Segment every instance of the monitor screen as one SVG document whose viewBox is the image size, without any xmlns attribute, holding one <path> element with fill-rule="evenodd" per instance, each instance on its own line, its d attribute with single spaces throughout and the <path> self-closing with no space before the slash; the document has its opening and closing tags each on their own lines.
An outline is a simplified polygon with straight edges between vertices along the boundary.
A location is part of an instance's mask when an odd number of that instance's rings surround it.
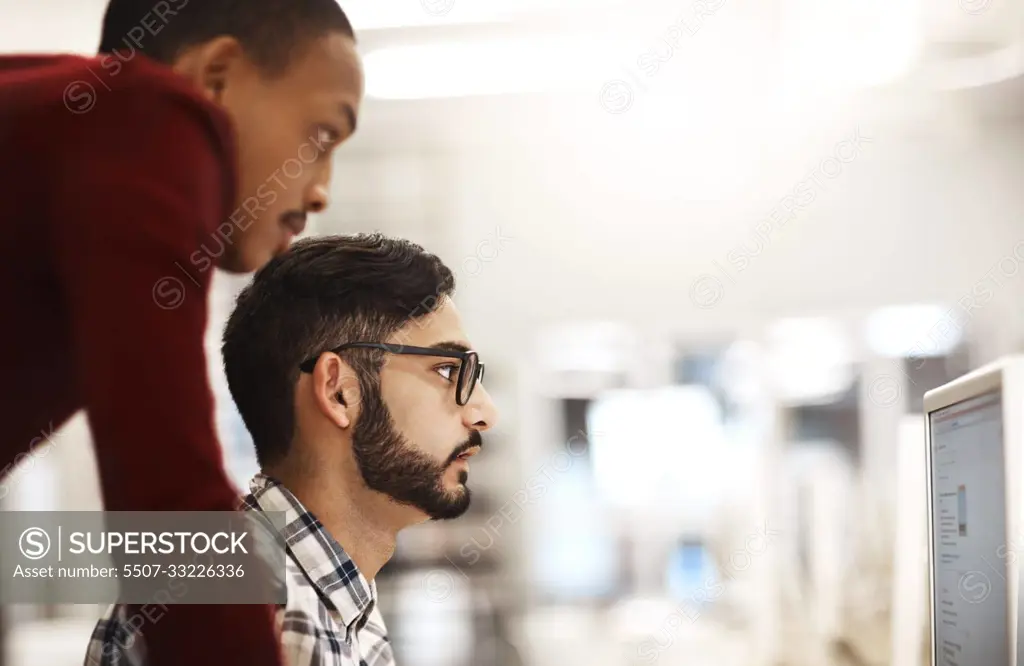
<svg viewBox="0 0 1024 666">
<path fill-rule="evenodd" d="M 1009 663 L 1006 567 L 1006 526 L 1002 394 L 996 390 L 930 413 L 932 543 L 934 558 L 935 663 L 939 666 L 1004 666 Z"/>
</svg>

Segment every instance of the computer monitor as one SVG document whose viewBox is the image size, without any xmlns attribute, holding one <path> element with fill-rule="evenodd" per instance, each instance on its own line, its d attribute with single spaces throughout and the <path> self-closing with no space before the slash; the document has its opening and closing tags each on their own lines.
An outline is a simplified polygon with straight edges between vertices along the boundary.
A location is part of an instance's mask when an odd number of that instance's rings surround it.
<svg viewBox="0 0 1024 666">
<path fill-rule="evenodd" d="M 929 579 L 931 606 L 932 666 L 1017 666 L 1019 605 L 1017 555 L 1022 545 L 1019 515 L 1022 427 L 1021 408 L 1024 404 L 1024 356 L 1006 357 L 925 394 L 923 407 L 926 415 L 929 525 Z"/>
</svg>

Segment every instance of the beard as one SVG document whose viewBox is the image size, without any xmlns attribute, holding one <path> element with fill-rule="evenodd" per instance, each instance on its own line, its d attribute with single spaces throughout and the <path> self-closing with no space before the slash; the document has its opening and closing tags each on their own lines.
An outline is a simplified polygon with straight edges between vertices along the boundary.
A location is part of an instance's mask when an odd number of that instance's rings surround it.
<svg viewBox="0 0 1024 666">
<path fill-rule="evenodd" d="M 474 430 L 467 441 L 456 447 L 444 462 L 440 462 L 413 447 L 398 431 L 377 386 L 370 382 L 360 380 L 362 397 L 361 412 L 353 432 L 353 452 L 362 477 L 369 488 L 387 495 L 398 503 L 418 508 L 434 520 L 445 520 L 457 518 L 465 513 L 470 504 L 471 492 L 465 485 L 468 475 L 463 469 L 459 476 L 459 487 L 453 490 L 445 489 L 443 477 L 445 472 L 458 456 L 470 448 L 482 446 L 481 434 Z"/>
</svg>

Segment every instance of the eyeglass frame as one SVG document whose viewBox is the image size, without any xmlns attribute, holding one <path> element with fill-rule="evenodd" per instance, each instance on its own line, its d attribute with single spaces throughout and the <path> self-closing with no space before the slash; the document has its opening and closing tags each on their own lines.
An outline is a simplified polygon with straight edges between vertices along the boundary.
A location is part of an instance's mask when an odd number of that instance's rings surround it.
<svg viewBox="0 0 1024 666">
<path fill-rule="evenodd" d="M 479 361 L 479 355 L 473 350 L 449 350 L 432 347 L 423 347 L 390 343 L 368 342 L 351 342 L 322 352 L 315 357 L 308 359 L 299 365 L 299 370 L 305 373 L 312 373 L 316 364 L 324 353 L 338 353 L 347 349 L 358 348 L 376 349 L 399 355 L 426 356 L 457 359 L 461 361 L 455 385 L 456 401 L 457 405 L 464 406 L 469 402 L 478 383 L 482 381 L 484 376 L 485 365 Z M 470 357 L 475 362 L 477 370 L 474 377 L 471 381 L 465 400 L 461 400 L 459 388 L 462 385 Z"/>
</svg>

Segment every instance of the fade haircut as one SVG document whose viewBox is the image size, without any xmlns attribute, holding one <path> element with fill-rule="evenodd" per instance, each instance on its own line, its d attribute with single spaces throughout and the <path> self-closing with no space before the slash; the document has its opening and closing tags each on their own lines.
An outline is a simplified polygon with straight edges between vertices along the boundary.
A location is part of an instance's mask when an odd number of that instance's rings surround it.
<svg viewBox="0 0 1024 666">
<path fill-rule="evenodd" d="M 345 13 L 334 0 L 110 0 L 105 13 L 99 52 L 103 54 L 121 53 L 123 58 L 132 58 L 137 51 L 156 61 L 171 65 L 186 49 L 222 36 L 231 36 L 238 40 L 248 57 L 267 74 L 275 75 L 284 71 L 294 56 L 315 39 L 334 33 L 340 33 L 355 40 L 353 30 Z"/>
<path fill-rule="evenodd" d="M 222 349 L 226 376 L 232 397 L 252 437 L 261 467 L 274 464 L 287 455 L 294 431 L 294 390 L 302 362 L 350 341 L 384 342 L 408 323 L 430 313 L 455 291 L 454 275 L 439 258 L 414 243 L 377 234 L 362 234 L 353 236 L 328 236 L 296 241 L 288 251 L 275 258 L 256 273 L 251 283 L 241 291 L 224 333 Z M 368 349 L 350 349 L 340 353 L 358 372 L 361 391 L 377 386 L 385 352 Z"/>
</svg>

